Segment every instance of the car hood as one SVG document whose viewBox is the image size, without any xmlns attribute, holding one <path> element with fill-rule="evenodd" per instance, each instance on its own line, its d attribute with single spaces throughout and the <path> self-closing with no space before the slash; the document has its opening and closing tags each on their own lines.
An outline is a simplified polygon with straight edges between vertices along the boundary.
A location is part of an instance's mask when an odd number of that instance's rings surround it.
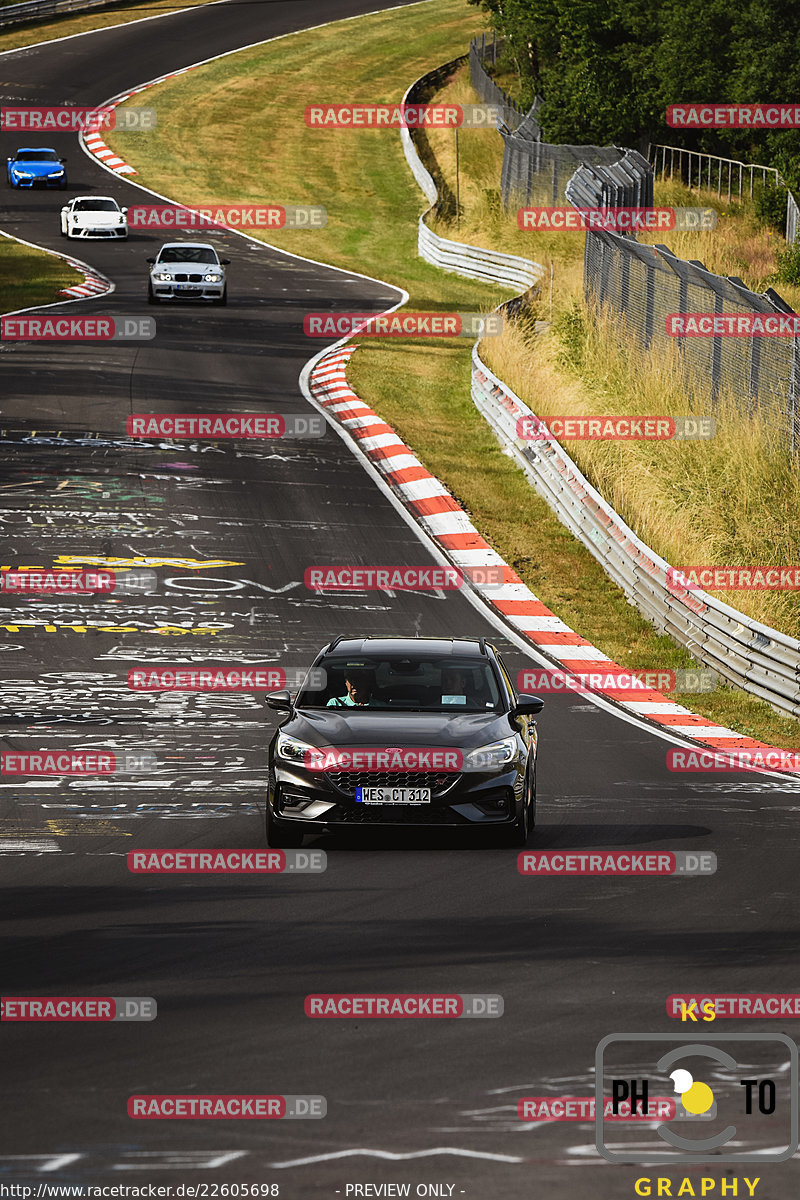
<svg viewBox="0 0 800 1200">
<path fill-rule="evenodd" d="M 119 223 L 119 217 L 125 214 L 105 211 L 78 211 L 70 214 L 71 220 L 75 223 L 83 225 L 90 225 L 95 227 L 108 226 L 117 226 Z"/>
<path fill-rule="evenodd" d="M 449 714 L 439 713 L 386 712 L 378 709 L 359 711 L 339 709 L 325 710 L 306 709 L 295 713 L 282 728 L 284 732 L 316 746 L 429 747 L 471 749 L 509 736 L 515 731 L 507 716 L 490 713 Z"/>
<path fill-rule="evenodd" d="M 37 176 L 45 176 L 56 172 L 60 172 L 64 170 L 63 164 L 51 161 L 43 161 L 27 162 L 13 162 L 12 167 L 19 172 Z"/>
<path fill-rule="evenodd" d="M 163 263 L 159 262 L 151 266 L 151 272 L 188 273 L 205 273 L 212 272 L 224 274 L 224 269 L 221 265 L 210 262 L 201 263 L 191 262 L 169 262 Z"/>
</svg>

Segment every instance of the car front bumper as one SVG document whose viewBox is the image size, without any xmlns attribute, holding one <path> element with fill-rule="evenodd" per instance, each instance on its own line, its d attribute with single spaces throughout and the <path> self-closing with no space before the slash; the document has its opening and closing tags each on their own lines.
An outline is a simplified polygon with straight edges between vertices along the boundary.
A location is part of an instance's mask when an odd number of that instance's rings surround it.
<svg viewBox="0 0 800 1200">
<path fill-rule="evenodd" d="M 272 765 L 269 778 L 269 805 L 272 819 L 281 826 L 311 832 L 315 829 L 343 829 L 357 826 L 438 827 L 464 828 L 476 826 L 507 826 L 513 824 L 519 815 L 524 797 L 524 763 L 507 770 L 489 774 L 460 774 L 444 787 L 435 791 L 430 802 L 419 804 L 363 804 L 324 777 L 314 776 L 299 768 Z"/>
<path fill-rule="evenodd" d="M 155 281 L 151 277 L 151 287 L 153 295 L 159 299 L 172 299 L 176 300 L 191 299 L 218 299 L 223 296 L 225 289 L 225 282 L 215 283 L 202 282 L 198 283 L 168 283 Z"/>
<path fill-rule="evenodd" d="M 72 238 L 89 239 L 123 239 L 128 237 L 128 227 L 91 228 L 76 226 L 68 226 L 68 236 Z"/>
</svg>

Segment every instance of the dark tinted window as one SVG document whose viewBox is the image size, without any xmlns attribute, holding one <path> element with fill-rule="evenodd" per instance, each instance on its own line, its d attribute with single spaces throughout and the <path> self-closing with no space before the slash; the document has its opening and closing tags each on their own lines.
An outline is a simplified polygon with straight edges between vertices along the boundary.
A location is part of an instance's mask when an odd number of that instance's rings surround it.
<svg viewBox="0 0 800 1200">
<path fill-rule="evenodd" d="M 448 657 L 373 656 L 347 657 L 332 655 L 317 665 L 324 673 L 324 687 L 303 688 L 296 699 L 297 707 L 326 707 L 331 699 L 348 697 L 346 679 L 356 682 L 360 695 L 367 694 L 369 707 L 402 711 L 471 712 L 500 711 L 502 707 L 500 691 L 487 658 L 447 656 Z"/>
</svg>

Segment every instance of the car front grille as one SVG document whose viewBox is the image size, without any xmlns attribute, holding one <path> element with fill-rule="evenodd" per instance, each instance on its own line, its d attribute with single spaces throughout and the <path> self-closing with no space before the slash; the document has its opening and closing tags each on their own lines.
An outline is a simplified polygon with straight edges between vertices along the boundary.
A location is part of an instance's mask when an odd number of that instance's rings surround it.
<svg viewBox="0 0 800 1200">
<path fill-rule="evenodd" d="M 363 805 L 359 804 L 352 807 L 342 805 L 332 809 L 320 819 L 320 824 L 362 826 L 387 824 L 392 825 L 425 826 L 450 826 L 467 827 L 473 824 L 468 819 L 448 806 L 419 805 L 407 807 L 399 804 L 381 805 Z"/>
<path fill-rule="evenodd" d="M 187 274 L 183 273 L 181 274 L 176 274 L 174 278 L 176 282 L 187 282 L 198 283 L 202 282 L 202 274 Z"/>
<path fill-rule="evenodd" d="M 350 797 L 355 798 L 356 787 L 430 788 L 432 796 L 442 795 L 457 781 L 458 775 L 451 772 L 326 772 L 326 777 L 337 790 Z"/>
</svg>

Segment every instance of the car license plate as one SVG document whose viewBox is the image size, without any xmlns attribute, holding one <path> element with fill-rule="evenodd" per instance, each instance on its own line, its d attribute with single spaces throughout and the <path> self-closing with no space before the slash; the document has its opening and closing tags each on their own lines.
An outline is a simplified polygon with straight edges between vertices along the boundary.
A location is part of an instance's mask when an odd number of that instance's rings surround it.
<svg viewBox="0 0 800 1200">
<path fill-rule="evenodd" d="M 416 805 L 430 803 L 431 799 L 431 788 L 413 788 L 367 787 L 357 786 L 356 791 L 356 802 L 368 804 L 393 804 Z"/>
<path fill-rule="evenodd" d="M 201 290 L 200 286 L 193 285 L 189 285 L 180 284 L 176 285 L 176 291 L 189 292 L 196 292 Z"/>
</svg>

